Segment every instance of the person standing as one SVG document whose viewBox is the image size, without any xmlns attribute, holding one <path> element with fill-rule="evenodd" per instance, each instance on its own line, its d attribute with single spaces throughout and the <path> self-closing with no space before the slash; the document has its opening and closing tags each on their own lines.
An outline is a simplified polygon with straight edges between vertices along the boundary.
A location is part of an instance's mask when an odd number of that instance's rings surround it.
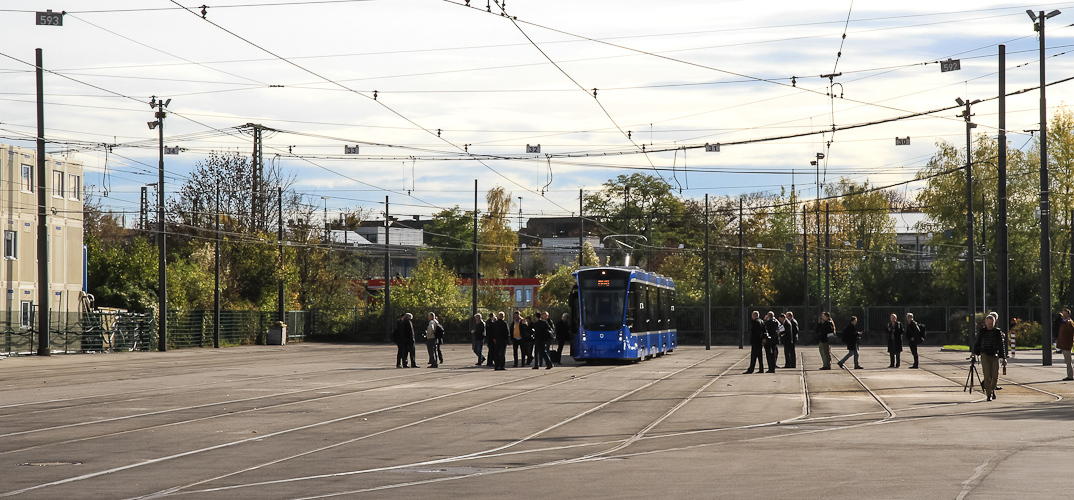
<svg viewBox="0 0 1074 500">
<path fill-rule="evenodd" d="M 776 364 L 778 357 L 779 332 L 780 324 L 776 319 L 774 312 L 770 311 L 766 314 L 764 323 L 766 332 L 766 336 L 763 342 L 769 368 L 767 373 L 774 373 Z"/>
<path fill-rule="evenodd" d="M 494 370 L 505 370 L 506 350 L 511 337 L 510 329 L 505 319 L 505 313 L 501 311 L 490 320 L 490 341 L 494 347 L 490 351 L 490 357 L 494 358 Z"/>
<path fill-rule="evenodd" d="M 753 311 L 751 315 L 750 326 L 750 334 L 751 356 L 749 369 L 744 374 L 754 373 L 755 365 L 758 365 L 759 373 L 764 373 L 764 345 L 763 340 L 766 333 L 766 329 L 764 323 L 761 319 L 758 311 Z"/>
<path fill-rule="evenodd" d="M 798 341 L 799 325 L 795 319 L 792 312 L 788 311 L 785 314 L 786 318 L 784 331 L 783 341 L 785 360 L 784 368 L 796 368 L 796 360 L 795 345 Z"/>
<path fill-rule="evenodd" d="M 815 332 L 817 337 L 818 345 L 822 363 L 820 370 L 831 370 L 831 354 L 829 340 L 830 336 L 834 336 L 835 326 L 829 312 L 822 312 L 818 321 L 815 327 Z"/>
<path fill-rule="evenodd" d="M 416 332 L 413 323 L 413 315 L 409 312 L 404 315 L 403 323 L 401 327 L 401 335 L 404 346 L 404 365 L 405 363 L 405 355 L 409 353 L 411 368 L 418 368 L 416 361 Z"/>
<path fill-rule="evenodd" d="M 1056 345 L 1063 355 L 1066 367 L 1066 377 L 1062 380 L 1067 381 L 1074 380 L 1074 370 L 1072 370 L 1072 356 L 1071 352 L 1074 345 L 1074 320 L 1071 319 L 1071 313 L 1070 309 L 1064 309 L 1061 314 L 1061 320 L 1056 339 Z"/>
<path fill-rule="evenodd" d="M 925 333 L 923 325 L 916 322 L 912 313 L 906 313 L 906 335 L 910 351 L 913 358 L 913 364 L 908 368 L 913 369 L 918 369 L 919 358 L 917 348 L 919 343 L 923 342 Z"/>
<path fill-rule="evenodd" d="M 438 368 L 438 360 L 437 353 L 438 345 L 437 330 L 440 326 L 438 321 L 437 321 L 434 313 L 430 312 L 428 314 L 428 322 L 426 332 L 426 344 L 429 356 L 429 364 L 431 368 Z"/>
<path fill-rule="evenodd" d="M 551 369 L 553 365 L 549 352 L 549 345 L 554 338 L 553 327 L 550 322 L 548 312 L 543 312 L 533 325 L 535 360 L 533 369 L 539 369 L 543 361 L 546 365 L 547 369 Z"/>
<path fill-rule="evenodd" d="M 555 328 L 556 338 L 558 342 L 557 353 L 557 357 L 559 357 L 559 362 L 562 362 L 562 353 L 565 343 L 571 345 L 573 338 L 570 326 L 570 317 L 568 313 L 563 313 L 559 321 L 556 322 Z M 573 353 L 573 347 L 571 347 L 572 351 Z"/>
<path fill-rule="evenodd" d="M 397 321 L 395 328 L 392 333 L 392 341 L 397 345 L 397 368 L 404 368 L 408 367 L 406 357 L 407 353 L 406 348 L 406 344 L 403 338 L 403 324 L 406 315 L 402 314 Z"/>
<path fill-rule="evenodd" d="M 513 350 L 514 365 L 513 366 L 517 368 L 519 365 L 519 351 L 522 350 L 522 358 L 525 362 L 525 353 L 522 341 L 523 336 L 522 331 L 522 318 L 520 313 L 516 310 L 513 314 L 513 320 L 510 327 L 511 339 Z"/>
<path fill-rule="evenodd" d="M 856 316 L 851 316 L 850 322 L 842 333 L 842 339 L 847 346 L 848 352 L 838 363 L 839 368 L 843 368 L 845 361 L 853 355 L 855 369 L 862 369 L 859 363 L 859 354 L 858 349 L 859 339 L 861 332 L 856 330 L 858 319 Z"/>
<path fill-rule="evenodd" d="M 987 394 L 987 400 L 996 400 L 995 392 L 1001 358 L 1003 366 L 1006 366 L 1007 350 L 1007 342 L 1006 335 L 995 324 L 996 318 L 990 315 L 985 318 L 985 326 L 979 331 L 973 347 L 972 354 L 980 357 L 982 370 L 981 379 L 982 387 Z"/>
<path fill-rule="evenodd" d="M 898 320 L 896 314 L 892 313 L 889 319 L 889 323 L 886 328 L 888 350 L 890 361 L 889 368 L 897 368 L 901 366 L 902 339 L 904 332 L 902 324 Z"/>
<path fill-rule="evenodd" d="M 473 349 L 474 353 L 478 356 L 478 360 L 475 366 L 480 366 L 486 361 L 486 357 L 482 353 L 486 335 L 486 326 L 482 319 L 482 315 L 478 313 L 474 315 L 475 327 L 472 331 Z"/>
</svg>

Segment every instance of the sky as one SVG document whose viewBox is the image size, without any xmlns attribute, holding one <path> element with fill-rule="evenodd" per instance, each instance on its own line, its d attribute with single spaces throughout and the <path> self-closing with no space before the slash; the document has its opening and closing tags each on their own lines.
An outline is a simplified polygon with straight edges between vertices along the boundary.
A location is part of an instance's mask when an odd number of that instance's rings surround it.
<svg viewBox="0 0 1074 500">
<path fill-rule="evenodd" d="M 684 197 L 780 194 L 793 186 L 806 197 L 816 196 L 817 184 L 845 178 L 882 186 L 912 179 L 936 150 L 937 141 L 965 144 L 965 126 L 958 109 L 832 133 L 832 128 L 889 119 L 957 105 L 954 98 L 986 100 L 972 107 L 978 134 L 997 134 L 998 45 L 1005 43 L 1007 92 L 1036 86 L 1039 79 L 1039 39 L 1025 10 L 1064 11 L 1046 22 L 1047 81 L 1074 77 L 1074 3 L 1031 4 L 983 1 L 592 1 L 467 0 L 220 0 L 207 8 L 163 0 L 5 0 L 0 8 L 0 142 L 32 147 L 36 129 L 34 48 L 43 49 L 47 150 L 85 163 L 85 181 L 107 208 L 135 215 L 140 187 L 157 180 L 157 132 L 149 129 L 151 97 L 170 99 L 164 145 L 184 149 L 165 158 L 165 193 L 171 197 L 210 151 L 252 152 L 251 137 L 235 128 L 253 122 L 275 130 L 265 135 L 264 160 L 280 167 L 309 205 L 335 214 L 360 208 L 380 215 L 387 195 L 394 215 L 426 217 L 452 206 L 473 207 L 475 178 L 481 194 L 498 184 L 508 190 L 526 217 L 571 215 L 578 210 L 578 189 L 592 191 L 619 175 L 642 173 L 662 178 Z M 1031 91 L 1007 99 L 1008 138 L 1013 148 L 1029 148 L 1039 121 L 1039 92 Z M 1074 99 L 1074 81 L 1048 87 L 1049 114 Z M 62 26 L 36 26 L 34 11 L 67 11 Z M 938 60 L 959 59 L 959 71 L 941 72 Z M 897 187 L 910 196 L 921 182 Z M 895 146 L 895 137 L 910 137 L 910 145 Z M 706 152 L 704 144 L 720 144 L 719 152 Z M 809 165 L 819 152 L 826 156 L 816 167 Z M 345 154 L 345 147 L 358 145 L 360 154 Z"/>
</svg>

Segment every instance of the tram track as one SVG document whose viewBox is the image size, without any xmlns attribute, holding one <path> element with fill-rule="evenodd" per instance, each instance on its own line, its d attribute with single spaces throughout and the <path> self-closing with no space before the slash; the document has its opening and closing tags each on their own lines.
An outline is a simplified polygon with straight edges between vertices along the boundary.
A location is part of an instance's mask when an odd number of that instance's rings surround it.
<svg viewBox="0 0 1074 500">
<path fill-rule="evenodd" d="M 284 435 L 347 421 L 389 411 L 401 409 L 466 394 L 549 375 L 544 372 L 466 389 L 397 404 L 327 420 L 281 430 L 252 437 L 186 451 L 145 460 L 139 462 L 41 484 L 16 490 L 0 493 L 0 497 L 12 496 L 44 488 L 93 478 L 208 452 L 240 445 L 256 441 L 261 441 Z M 249 411 L 259 411 L 265 408 L 258 408 Z M 304 401 L 290 403 L 299 404 Z"/>
<path fill-rule="evenodd" d="M 303 481 L 344 477 L 356 475 L 432 466 L 471 460 L 482 460 L 515 454 L 529 454 L 539 452 L 535 450 L 505 451 L 518 446 L 585 417 L 594 414 L 610 405 L 623 400 L 685 371 L 712 359 L 719 357 L 723 353 L 718 353 L 667 374 L 633 389 L 514 441 L 486 450 L 432 460 L 367 469 L 251 483 L 181 492 L 173 492 L 168 494 L 204 494 L 243 488 L 260 487 Z M 563 447 L 539 448 L 544 451 L 597 446 L 602 443 L 582 443 Z M 675 411 L 670 411 L 645 427 L 651 428 Z M 607 444 L 614 444 L 613 448 L 622 444 L 623 440 L 612 440 L 601 442 Z M 504 469 L 508 471 L 528 470 L 531 466 Z M 159 498 L 159 496 L 135 497 L 138 498 Z M 588 378 L 599 373 L 584 375 Z M 715 381 L 708 381 L 705 385 L 710 385 Z M 741 359 L 731 365 L 733 368 Z M 691 398 L 701 391 L 695 391 Z"/>
<path fill-rule="evenodd" d="M 194 423 L 220 418 L 244 415 L 250 413 L 269 410 L 350 396 L 372 391 L 377 391 L 413 383 L 409 381 L 405 384 L 381 386 L 280 403 L 183 420 L 128 429 L 114 432 L 82 437 L 5 451 L 0 451 L 0 456 L 42 448 L 75 443 Z M 94 425 L 142 417 L 157 416 L 168 413 L 180 412 L 209 407 L 246 402 L 336 388 L 348 385 L 363 384 L 410 377 L 407 375 L 345 383 L 260 396 L 199 405 L 193 405 L 159 411 L 82 423 L 78 425 Z M 72 425 L 60 426 L 6 434 L 0 437 L 20 435 L 56 430 L 76 426 Z M 464 376 L 468 373 L 460 373 L 446 377 L 442 375 L 424 380 L 444 379 Z"/>
<path fill-rule="evenodd" d="M 467 460 L 487 459 L 497 457 L 520 454 L 529 454 L 568 449 L 606 445 L 611 445 L 608 449 L 597 451 L 578 457 L 539 463 L 530 465 L 443 478 L 437 478 L 384 485 L 369 488 L 312 496 L 303 498 L 324 498 L 428 484 L 448 480 L 455 480 L 507 472 L 520 472 L 540 468 L 599 460 L 611 453 L 624 449 L 644 438 L 647 433 L 695 398 L 745 359 L 741 357 L 722 372 L 641 429 L 625 439 L 579 444 L 567 446 L 504 452 L 503 450 L 534 438 L 544 433 L 608 406 L 613 403 L 668 379 L 715 357 L 712 356 L 666 375 L 581 413 L 575 415 L 553 426 L 549 427 L 506 446 L 485 452 L 436 460 L 426 462 L 342 473 L 321 475 L 316 477 L 296 478 L 193 491 L 187 493 L 205 493 L 225 491 L 243 487 L 264 486 L 304 480 L 333 478 L 356 474 L 369 473 L 445 464 Z"/>
<path fill-rule="evenodd" d="M 246 376 L 211 382 L 202 383 L 195 386 L 185 385 L 175 385 L 142 389 L 135 389 L 103 394 L 96 394 L 65 398 L 60 398 L 38 401 L 0 405 L 0 410 L 40 405 L 45 405 L 73 401 L 79 401 L 147 393 L 159 394 L 163 391 L 180 391 L 180 393 L 204 391 L 208 387 L 217 387 L 228 384 L 245 382 L 253 380 L 261 380 L 325 375 L 345 369 L 336 367 L 327 369 L 293 373 Z M 207 367 L 214 367 L 223 370 L 231 369 L 217 364 L 203 364 L 183 365 L 184 371 L 191 371 L 203 369 Z M 85 405 L 71 405 L 45 409 L 41 411 L 64 410 L 103 403 L 89 403 Z M 12 416 L 23 416 L 26 412 L 0 415 L 0 419 Z M 135 398 L 125 400 L 107 401 L 102 404 L 136 400 Z M 128 382 L 133 379 L 114 379 L 113 382 Z M 408 373 L 404 376 L 415 376 L 427 372 Z M 22 377 L 23 380 L 35 380 L 31 377 Z M 102 375 L 101 372 L 93 371 L 93 375 Z M 249 358 L 244 357 L 243 362 L 249 362 Z M 154 377 L 161 377 L 161 374 L 154 374 Z"/>
</svg>

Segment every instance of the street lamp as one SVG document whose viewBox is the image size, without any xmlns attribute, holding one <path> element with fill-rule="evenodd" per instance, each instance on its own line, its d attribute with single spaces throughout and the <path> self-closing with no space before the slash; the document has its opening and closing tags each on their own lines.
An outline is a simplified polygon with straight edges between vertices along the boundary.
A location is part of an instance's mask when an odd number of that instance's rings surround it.
<svg viewBox="0 0 1074 500">
<path fill-rule="evenodd" d="M 1041 230 L 1040 242 L 1041 274 L 1041 316 L 1042 338 L 1042 365 L 1049 367 L 1052 363 L 1052 353 L 1050 347 L 1052 339 L 1051 297 L 1050 282 L 1051 275 L 1050 236 L 1050 212 L 1047 155 L 1047 124 L 1045 54 L 1045 20 L 1061 13 L 1057 9 L 1046 14 L 1043 10 L 1038 14 L 1028 9 L 1027 13 L 1034 22 L 1034 28 L 1039 34 L 1040 69 L 1039 73 L 1040 83 L 1040 201 L 1039 207 Z"/>
</svg>

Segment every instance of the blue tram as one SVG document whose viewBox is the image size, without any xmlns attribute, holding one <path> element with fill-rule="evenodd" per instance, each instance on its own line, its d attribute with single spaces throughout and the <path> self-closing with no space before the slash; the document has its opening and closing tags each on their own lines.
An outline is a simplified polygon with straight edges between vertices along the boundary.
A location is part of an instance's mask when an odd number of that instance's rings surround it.
<svg viewBox="0 0 1074 500">
<path fill-rule="evenodd" d="M 600 359 L 639 360 L 673 351 L 677 346 L 677 335 L 675 321 L 675 285 L 672 279 L 634 267 L 609 267 L 583 267 L 575 273 L 576 283 L 569 300 L 575 333 L 571 353 L 576 360 L 590 361 Z"/>
</svg>

